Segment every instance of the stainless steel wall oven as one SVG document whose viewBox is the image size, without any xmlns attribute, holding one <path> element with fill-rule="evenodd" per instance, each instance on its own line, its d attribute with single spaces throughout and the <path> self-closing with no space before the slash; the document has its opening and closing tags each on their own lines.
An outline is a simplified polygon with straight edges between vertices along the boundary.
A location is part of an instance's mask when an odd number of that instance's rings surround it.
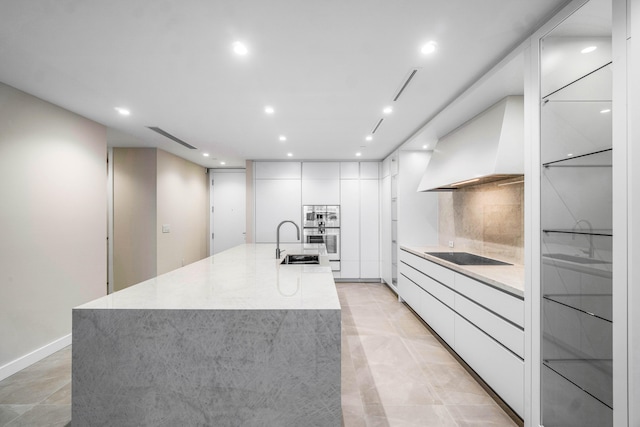
<svg viewBox="0 0 640 427">
<path fill-rule="evenodd" d="M 303 208 L 303 238 L 305 243 L 321 243 L 325 244 L 329 258 L 330 263 L 333 271 L 340 271 L 340 206 L 336 205 L 305 205 Z"/>
</svg>

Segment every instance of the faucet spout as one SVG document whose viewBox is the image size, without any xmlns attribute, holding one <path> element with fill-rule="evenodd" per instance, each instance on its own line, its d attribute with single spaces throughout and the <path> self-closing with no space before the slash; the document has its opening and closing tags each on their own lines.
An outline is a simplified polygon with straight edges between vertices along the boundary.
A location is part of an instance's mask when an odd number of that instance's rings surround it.
<svg viewBox="0 0 640 427">
<path fill-rule="evenodd" d="M 290 220 L 283 220 L 277 227 L 277 232 L 276 230 L 277 237 L 276 258 L 277 259 L 279 259 L 281 255 L 282 250 L 281 252 L 279 245 L 280 245 L 280 229 L 283 224 L 287 223 L 291 223 L 296 227 L 297 235 L 297 240 L 300 240 L 300 230 L 298 225 L 294 222 Z"/>
<path fill-rule="evenodd" d="M 595 250 L 593 240 L 593 229 L 592 225 L 588 220 L 584 219 L 579 219 L 575 224 L 572 230 L 573 232 L 577 229 L 581 229 L 579 224 L 584 223 L 588 228 L 589 237 L 588 235 L 589 242 L 589 249 L 588 254 L 589 258 L 594 258 L 595 252 Z"/>
</svg>

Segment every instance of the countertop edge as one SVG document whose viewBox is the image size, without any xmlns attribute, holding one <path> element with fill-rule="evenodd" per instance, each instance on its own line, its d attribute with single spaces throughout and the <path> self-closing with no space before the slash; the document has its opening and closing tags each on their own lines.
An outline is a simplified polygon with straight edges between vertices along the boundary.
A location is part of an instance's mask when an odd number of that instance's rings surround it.
<svg viewBox="0 0 640 427">
<path fill-rule="evenodd" d="M 400 245 L 400 249 L 404 250 L 412 254 L 439 265 L 484 283 L 495 288 L 522 299 L 524 299 L 524 286 L 521 288 L 514 284 L 504 282 L 483 274 L 480 272 L 471 270 L 466 266 L 458 265 L 425 253 L 425 248 L 419 247 L 421 248 Z M 432 252 L 440 251 L 442 248 L 433 248 Z"/>
</svg>

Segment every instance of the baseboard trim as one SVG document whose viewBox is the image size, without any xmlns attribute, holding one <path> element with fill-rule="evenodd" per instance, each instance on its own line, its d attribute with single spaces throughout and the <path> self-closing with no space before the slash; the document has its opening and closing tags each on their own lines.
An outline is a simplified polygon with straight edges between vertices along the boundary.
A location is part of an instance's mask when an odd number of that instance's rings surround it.
<svg viewBox="0 0 640 427">
<path fill-rule="evenodd" d="M 68 334 L 46 345 L 0 367 L 0 381 L 39 361 L 60 350 L 72 344 L 72 335 Z"/>
</svg>

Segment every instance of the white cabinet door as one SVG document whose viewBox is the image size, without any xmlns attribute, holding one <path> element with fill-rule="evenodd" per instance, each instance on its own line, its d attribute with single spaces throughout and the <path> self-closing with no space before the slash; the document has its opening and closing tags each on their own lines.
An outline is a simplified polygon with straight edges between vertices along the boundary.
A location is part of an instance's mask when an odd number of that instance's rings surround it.
<svg viewBox="0 0 640 427">
<path fill-rule="evenodd" d="M 341 198 L 340 202 L 341 208 L 341 278 L 354 279 L 360 278 L 360 207 L 359 203 L 360 197 L 360 185 L 358 180 L 341 180 Z"/>
<path fill-rule="evenodd" d="M 391 205 L 391 176 L 386 176 L 381 181 L 381 267 L 381 278 L 388 284 L 392 284 L 392 242 Z"/>
<path fill-rule="evenodd" d="M 318 180 L 302 179 L 302 205 L 336 205 L 340 204 L 340 180 L 336 179 L 330 180 Z"/>
<path fill-rule="evenodd" d="M 301 162 L 255 162 L 255 179 L 301 179 Z"/>
<path fill-rule="evenodd" d="M 361 278 L 380 278 L 379 257 L 379 207 L 379 180 L 374 180 L 360 179 L 360 268 Z"/>
<path fill-rule="evenodd" d="M 301 181 L 297 179 L 286 180 L 280 179 L 276 180 L 255 180 L 255 243 L 276 243 L 276 229 L 279 223 L 284 220 L 291 220 L 301 227 Z M 281 230 L 281 242 L 297 242 L 295 228 L 290 224 L 285 224 Z"/>
<path fill-rule="evenodd" d="M 340 163 L 336 162 L 303 162 L 302 167 L 302 205 L 335 205 L 340 204 Z"/>
<path fill-rule="evenodd" d="M 359 179 L 359 162 L 340 162 L 340 179 Z"/>
<path fill-rule="evenodd" d="M 302 180 L 340 180 L 340 163 L 336 162 L 303 162 L 302 167 Z"/>
<path fill-rule="evenodd" d="M 214 183 L 211 187 L 210 199 L 212 206 L 211 221 L 212 239 L 210 247 L 210 256 L 238 245 L 245 243 L 246 232 L 246 174 L 244 170 L 233 171 L 213 169 L 210 175 Z"/>
<path fill-rule="evenodd" d="M 524 416 L 524 362 L 459 315 L 455 314 L 455 350 L 500 396 L 518 415 Z"/>
<path fill-rule="evenodd" d="M 377 180 L 379 177 L 380 162 L 360 162 L 360 179 L 373 179 Z"/>
<path fill-rule="evenodd" d="M 422 312 L 422 303 L 424 291 L 416 284 L 401 273 L 398 278 L 398 293 L 411 308 L 417 313 Z"/>
</svg>

